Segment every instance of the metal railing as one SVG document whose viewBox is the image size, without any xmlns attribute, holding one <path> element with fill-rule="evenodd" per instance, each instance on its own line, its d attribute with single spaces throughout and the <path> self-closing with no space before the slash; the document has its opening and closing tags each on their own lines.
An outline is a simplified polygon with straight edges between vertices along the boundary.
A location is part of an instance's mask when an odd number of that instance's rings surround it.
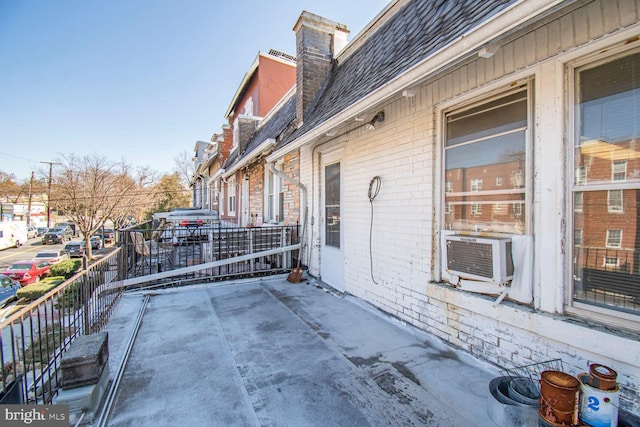
<svg viewBox="0 0 640 427">
<path fill-rule="evenodd" d="M 283 273 L 289 271 L 297 261 L 298 252 L 285 249 L 299 243 L 299 225 L 289 226 L 238 227 L 224 227 L 219 224 L 205 224 L 188 227 L 172 224 L 154 227 L 150 222 L 119 231 L 120 263 L 123 269 L 123 277 L 127 279 L 146 276 L 159 273 L 178 270 L 164 282 L 179 282 L 214 281 L 245 277 Z M 223 260 L 228 260 L 213 267 L 195 271 L 191 267 Z M 273 250 L 282 248 L 282 252 L 259 255 L 260 252 Z M 179 270 L 189 270 L 182 275 Z"/>
<path fill-rule="evenodd" d="M 118 247 L 106 257 L 92 264 L 36 300 L 29 302 L 18 301 L 9 314 L 0 323 L 0 403 L 23 403 L 46 404 L 51 403 L 60 385 L 60 366 L 63 354 L 78 336 L 100 331 L 107 323 L 129 280 L 147 284 L 153 279 L 154 286 L 170 286 L 198 282 L 288 272 L 296 262 L 299 245 L 299 226 L 271 226 L 248 228 L 225 228 L 218 225 L 200 225 L 196 227 L 167 226 L 152 228 L 149 222 L 118 232 Z"/>
<path fill-rule="evenodd" d="M 20 301 L 12 308 L 12 313 L 0 322 L 0 365 L 2 369 L 0 376 L 0 403 L 23 403 L 50 404 L 58 389 L 60 382 L 59 368 L 63 353 L 77 336 L 99 331 L 106 325 L 122 293 L 122 289 L 109 287 L 109 283 L 116 281 L 119 277 L 118 259 L 121 250 L 117 248 L 111 254 L 99 260 L 36 300 L 25 304 Z"/>
</svg>

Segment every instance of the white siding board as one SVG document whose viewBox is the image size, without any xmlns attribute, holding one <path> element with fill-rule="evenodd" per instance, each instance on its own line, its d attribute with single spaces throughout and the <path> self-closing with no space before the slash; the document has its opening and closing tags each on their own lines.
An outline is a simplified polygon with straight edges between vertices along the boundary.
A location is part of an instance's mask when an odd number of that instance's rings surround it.
<svg viewBox="0 0 640 427">
<path fill-rule="evenodd" d="M 560 44 L 562 52 L 567 50 L 575 45 L 574 29 L 573 22 L 573 14 L 565 16 L 560 19 L 560 38 L 561 36 Z"/>
<path fill-rule="evenodd" d="M 603 34 L 604 32 L 604 28 L 603 11 L 602 13 L 603 6 L 601 0 L 597 0 L 592 3 L 588 4 L 586 7 L 588 15 L 589 28 L 590 32 L 590 38 L 593 39 Z"/>
<path fill-rule="evenodd" d="M 524 68 L 526 64 L 526 60 L 525 58 L 527 46 L 525 46 L 523 38 L 519 38 L 514 41 L 513 46 L 513 53 L 514 69 L 519 70 Z"/>
<path fill-rule="evenodd" d="M 585 8 L 580 8 L 573 13 L 573 19 L 575 42 L 578 46 L 585 43 L 589 40 L 589 26 L 587 13 Z"/>
<path fill-rule="evenodd" d="M 546 26 L 541 28 L 536 29 L 535 33 L 536 43 L 536 47 L 538 58 L 543 59 L 549 56 L 549 47 L 547 27 Z"/>
<path fill-rule="evenodd" d="M 639 20 L 638 13 L 640 5 L 637 1 L 633 0 L 619 0 L 620 9 L 621 25 L 626 26 L 635 24 Z"/>
<path fill-rule="evenodd" d="M 537 55 L 538 51 L 535 37 L 535 33 L 531 32 L 524 36 L 525 56 L 525 61 L 528 66 L 534 65 L 537 61 L 538 56 Z"/>
<path fill-rule="evenodd" d="M 562 51 L 560 36 L 559 37 L 560 31 L 559 23 L 557 20 L 550 23 L 547 27 L 548 33 L 547 31 L 548 37 L 548 50 L 550 57 Z"/>
<path fill-rule="evenodd" d="M 603 14 L 604 30 L 606 34 L 613 31 L 621 26 L 620 22 L 620 18 L 618 5 L 618 1 L 605 1 L 603 9 Z"/>
</svg>

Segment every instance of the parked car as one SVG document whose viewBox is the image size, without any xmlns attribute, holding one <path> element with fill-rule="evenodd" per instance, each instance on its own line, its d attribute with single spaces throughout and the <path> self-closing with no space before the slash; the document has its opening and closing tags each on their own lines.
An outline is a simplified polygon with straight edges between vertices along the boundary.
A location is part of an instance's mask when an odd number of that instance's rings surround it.
<svg viewBox="0 0 640 427">
<path fill-rule="evenodd" d="M 22 287 L 37 282 L 41 279 L 49 275 L 50 265 L 47 261 L 42 261 L 26 260 L 13 263 L 5 270 L 0 272 L 0 274 L 3 274 L 19 282 Z"/>
<path fill-rule="evenodd" d="M 27 232 L 27 236 L 29 239 L 34 238 L 38 236 L 37 229 L 37 228 L 33 226 L 29 226 Z"/>
<path fill-rule="evenodd" d="M 38 252 L 32 260 L 41 261 L 45 261 L 52 265 L 57 263 L 61 261 L 69 259 L 69 255 L 65 251 L 64 249 L 50 249 L 52 250 Z"/>
<path fill-rule="evenodd" d="M 113 229 L 111 229 L 105 228 L 102 232 L 104 236 L 104 239 L 105 243 L 113 243 L 115 239 L 115 233 Z"/>
<path fill-rule="evenodd" d="M 90 241 L 92 250 L 97 250 L 101 249 L 102 245 L 102 236 L 100 235 L 95 235 L 91 236 Z"/>
<path fill-rule="evenodd" d="M 85 245 L 84 241 L 73 241 L 75 242 L 70 242 L 65 245 L 64 249 L 67 254 L 72 258 L 77 257 L 83 257 L 85 254 Z"/>
<path fill-rule="evenodd" d="M 71 230 L 71 234 L 74 238 L 77 234 L 77 230 L 78 231 L 75 223 L 71 222 L 58 222 L 60 223 L 56 223 L 56 227 L 67 227 Z"/>
<path fill-rule="evenodd" d="M 46 227 L 38 227 L 37 230 L 37 236 L 40 237 L 44 235 L 48 230 L 48 228 Z"/>
<path fill-rule="evenodd" d="M 16 295 L 17 291 L 21 287 L 19 282 L 15 280 L 4 274 L 0 274 L 0 307 L 5 307 L 9 303 L 17 299 Z"/>
<path fill-rule="evenodd" d="M 73 232 L 68 226 L 59 227 L 51 228 L 47 231 L 42 238 L 42 244 L 49 244 L 64 243 L 65 240 L 71 241 L 73 237 Z"/>
</svg>

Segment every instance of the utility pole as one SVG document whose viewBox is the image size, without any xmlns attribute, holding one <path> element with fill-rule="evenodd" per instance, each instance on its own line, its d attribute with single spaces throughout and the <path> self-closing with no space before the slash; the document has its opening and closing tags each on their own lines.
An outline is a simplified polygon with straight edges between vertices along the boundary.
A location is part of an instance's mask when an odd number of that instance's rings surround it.
<svg viewBox="0 0 640 427">
<path fill-rule="evenodd" d="M 26 215 L 27 217 L 27 226 L 31 225 L 30 219 L 31 221 L 31 213 L 32 199 L 33 189 L 34 173 L 32 170 L 29 188 L 28 207 Z"/>
<path fill-rule="evenodd" d="M 59 165 L 62 163 L 40 161 L 42 162 L 39 163 L 48 164 L 49 166 L 48 186 L 47 201 L 47 228 L 51 227 L 50 226 L 50 210 L 51 212 L 50 203 L 51 199 L 52 179 L 52 168 L 54 164 Z"/>
</svg>

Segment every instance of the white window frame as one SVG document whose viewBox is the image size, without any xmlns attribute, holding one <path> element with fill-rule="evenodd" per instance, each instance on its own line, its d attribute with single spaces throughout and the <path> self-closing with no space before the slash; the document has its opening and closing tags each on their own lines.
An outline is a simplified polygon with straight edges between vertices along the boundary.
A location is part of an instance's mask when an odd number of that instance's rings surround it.
<svg viewBox="0 0 640 427">
<path fill-rule="evenodd" d="M 574 192 L 574 212 L 581 212 L 583 211 L 584 199 L 584 192 L 582 191 L 578 191 Z M 579 202 L 576 200 L 579 199 Z"/>
<path fill-rule="evenodd" d="M 573 236 L 574 241 L 573 242 L 574 246 L 582 246 L 583 238 L 583 229 L 579 228 L 580 229 L 574 229 L 574 238 Z"/>
<path fill-rule="evenodd" d="M 471 215 L 473 216 L 477 216 L 482 214 L 482 204 L 478 202 L 472 202 L 470 206 L 471 206 Z"/>
<path fill-rule="evenodd" d="M 512 214 L 515 216 L 521 216 L 522 214 L 522 204 L 520 203 L 512 203 Z"/>
<path fill-rule="evenodd" d="M 448 193 L 453 192 L 453 182 L 451 181 L 446 181 L 445 184 L 445 192 Z"/>
<path fill-rule="evenodd" d="M 239 123 L 239 119 L 240 118 L 236 117 L 233 122 L 232 137 L 232 142 L 231 151 L 235 151 L 238 147 L 240 136 Z"/>
<path fill-rule="evenodd" d="M 611 177 L 611 181 L 626 181 L 627 177 L 627 160 L 626 159 L 622 160 L 613 160 L 611 163 L 611 171 L 612 175 Z"/>
<path fill-rule="evenodd" d="M 478 91 L 478 94 L 467 97 L 464 101 L 447 103 L 440 108 L 440 127 L 442 131 L 442 162 L 440 166 L 441 186 L 444 180 L 444 190 L 441 194 L 443 207 L 446 203 L 445 200 L 446 194 L 452 192 L 446 179 L 447 172 L 444 166 L 446 159 L 446 131 L 447 115 L 459 111 L 476 106 L 487 104 L 497 99 L 503 98 L 522 90 L 526 93 L 528 114 L 527 119 L 527 128 L 525 132 L 525 148 L 526 158 L 523 163 L 526 179 L 525 185 L 523 189 L 525 210 L 523 214 L 524 218 L 524 235 L 530 235 L 532 231 L 532 200 L 533 196 L 531 185 L 533 154 L 532 128 L 535 122 L 534 113 L 534 77 L 522 75 L 522 79 L 505 86 L 501 84 L 493 87 L 491 91 L 485 92 Z M 452 224 L 442 219 L 442 223 L 447 225 L 443 229 L 454 230 L 448 227 Z M 502 237 L 506 233 L 489 232 L 489 234 Z M 441 215 L 445 215 L 444 209 L 441 209 Z"/>
<path fill-rule="evenodd" d="M 496 179 L 496 186 L 502 186 L 503 184 L 503 176 L 497 176 Z"/>
<path fill-rule="evenodd" d="M 573 207 L 573 195 L 578 192 L 605 191 L 609 189 L 637 189 L 638 178 L 627 175 L 627 181 L 591 182 L 585 181 L 583 185 L 578 186 L 576 182 L 575 163 L 575 148 L 580 108 L 580 100 L 577 93 L 578 81 L 578 73 L 584 69 L 595 67 L 615 59 L 635 54 L 639 51 L 636 43 L 630 47 L 628 43 L 628 36 L 635 36 L 636 32 L 624 31 L 616 37 L 606 38 L 577 50 L 570 54 L 565 64 L 565 74 L 567 78 L 567 99 L 565 105 L 569 122 L 567 137 L 568 142 L 567 147 L 568 170 L 572 171 L 567 175 L 568 226 L 570 230 L 577 226 L 582 228 L 582 224 L 575 224 L 573 215 L 571 211 Z M 574 290 L 576 273 L 571 266 L 567 270 L 567 283 L 565 297 L 565 309 L 569 313 L 597 320 L 614 325 L 637 329 L 640 321 L 640 316 L 637 311 L 629 312 L 622 308 L 611 307 L 581 301 L 574 297 Z M 577 259 L 581 248 L 574 251 L 568 251 L 566 260 Z"/>
<path fill-rule="evenodd" d="M 605 256 L 604 259 L 603 263 L 603 267 L 608 267 L 619 268 L 620 264 L 620 260 L 619 257 L 613 257 Z"/>
<path fill-rule="evenodd" d="M 477 192 L 482 191 L 483 185 L 483 179 L 481 178 L 475 178 L 470 180 L 470 190 L 473 192 Z"/>
<path fill-rule="evenodd" d="M 618 249 L 622 248 L 623 229 L 607 229 L 606 234 L 605 247 L 607 248 Z M 619 236 L 611 236 L 615 234 L 619 234 Z"/>
<path fill-rule="evenodd" d="M 611 189 L 607 191 L 607 211 L 610 213 L 623 213 L 624 209 L 624 204 L 623 197 L 624 191 L 621 189 Z M 619 198 L 611 198 L 612 192 L 619 193 Z"/>
<path fill-rule="evenodd" d="M 453 213 L 453 206 L 452 202 L 448 202 L 446 203 L 445 204 L 445 214 L 449 214 Z"/>
<path fill-rule="evenodd" d="M 228 214 L 231 216 L 235 216 L 237 213 L 237 188 L 235 175 L 227 179 L 227 200 Z"/>
<path fill-rule="evenodd" d="M 284 212 L 281 212 L 280 199 L 281 195 L 285 190 L 284 180 L 279 176 L 271 171 L 269 167 L 265 167 L 264 188 L 264 222 L 280 223 L 284 220 L 283 216 Z M 275 164 L 275 168 L 282 171 L 283 161 L 280 161 Z"/>
<path fill-rule="evenodd" d="M 582 185 L 587 184 L 587 167 L 585 166 L 580 166 L 575 168 L 575 184 L 578 185 Z"/>
</svg>

